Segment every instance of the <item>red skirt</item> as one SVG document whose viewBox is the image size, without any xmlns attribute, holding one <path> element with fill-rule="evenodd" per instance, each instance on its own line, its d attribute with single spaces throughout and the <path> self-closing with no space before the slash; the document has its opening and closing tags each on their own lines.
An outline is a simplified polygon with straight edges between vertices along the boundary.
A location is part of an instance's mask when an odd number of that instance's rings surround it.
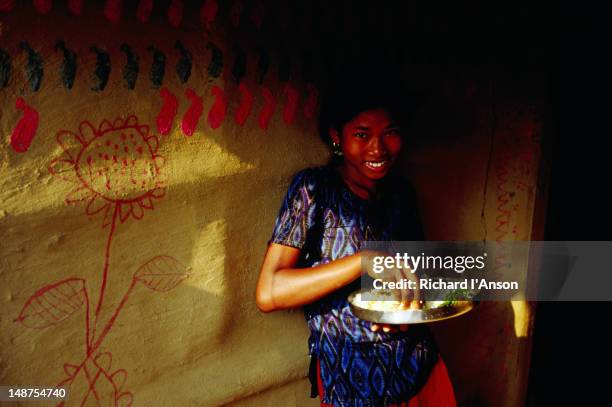
<svg viewBox="0 0 612 407">
<path fill-rule="evenodd" d="M 398 405 L 388 406 L 391 407 L 457 407 L 453 388 L 449 378 L 447 369 L 440 355 L 438 361 L 434 367 L 426 383 L 419 393 L 409 400 Z M 324 394 L 324 390 L 320 373 L 320 365 L 317 360 L 317 385 L 319 394 L 322 400 Z M 321 402 L 321 407 L 332 407 L 334 406 Z"/>
</svg>

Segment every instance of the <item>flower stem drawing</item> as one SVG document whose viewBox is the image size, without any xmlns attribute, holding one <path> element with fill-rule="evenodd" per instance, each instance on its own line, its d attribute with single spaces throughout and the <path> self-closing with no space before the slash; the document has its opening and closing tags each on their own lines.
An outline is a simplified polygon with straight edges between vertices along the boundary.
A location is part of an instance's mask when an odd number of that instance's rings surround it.
<svg viewBox="0 0 612 407">
<path fill-rule="evenodd" d="M 108 320 L 103 320 L 101 311 L 106 304 L 109 275 L 111 274 L 110 260 L 113 238 L 119 224 L 125 223 L 130 217 L 138 221 L 143 218 L 145 210 L 154 210 L 153 202 L 164 197 L 165 189 L 161 171 L 165 159 L 157 154 L 158 138 L 149 133 L 149 126 L 139 124 L 135 115 L 124 120 L 119 118 L 112 123 L 105 120 L 96 128 L 86 120 L 79 125 L 79 132 L 60 131 L 55 138 L 64 151 L 62 156 L 52 161 L 49 170 L 53 175 L 73 184 L 74 188 L 65 199 L 68 204 L 86 204 L 85 213 L 92 217 L 102 215 L 102 230 L 109 228 L 105 246 L 100 288 L 94 300 L 88 291 L 85 278 L 71 277 L 39 289 L 27 300 L 15 321 L 29 328 L 42 329 L 60 323 L 85 306 L 85 329 L 84 337 L 86 353 L 83 359 L 77 364 L 66 362 L 63 367 L 66 375 L 57 385 L 70 387 L 70 403 L 75 405 L 118 406 L 131 406 L 134 394 L 124 389 L 128 372 L 124 369 L 112 369 L 112 352 L 99 350 L 133 291 L 139 283 L 152 291 L 165 292 L 173 289 L 189 276 L 185 266 L 175 258 L 165 255 L 155 256 L 140 266 L 133 275 L 130 284 Z"/>
</svg>

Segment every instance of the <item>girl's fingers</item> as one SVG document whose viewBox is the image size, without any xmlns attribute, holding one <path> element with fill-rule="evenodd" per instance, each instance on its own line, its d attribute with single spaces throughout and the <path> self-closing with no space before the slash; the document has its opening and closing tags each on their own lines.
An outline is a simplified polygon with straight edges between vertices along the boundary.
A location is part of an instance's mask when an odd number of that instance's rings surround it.
<svg viewBox="0 0 612 407">
<path fill-rule="evenodd" d="M 400 289 L 400 300 L 402 304 L 408 304 L 410 300 L 410 290 L 406 288 L 407 289 Z M 405 270 L 401 269 L 397 269 L 397 273 L 398 273 L 397 277 L 398 281 L 405 280 L 406 278 Z"/>
<path fill-rule="evenodd" d="M 409 299 L 409 291 L 404 289 L 396 289 L 399 298 L 397 299 L 402 303 L 406 303 Z M 394 269 L 395 273 L 394 277 L 397 283 L 400 283 L 405 278 L 403 273 L 401 269 Z"/>
<path fill-rule="evenodd" d="M 411 302 L 411 309 L 415 309 L 414 304 L 420 304 L 421 297 L 420 292 L 419 285 L 419 281 L 416 275 L 408 268 L 403 270 L 404 275 L 408 280 L 412 281 L 415 288 L 410 290 L 409 294 Z"/>
<path fill-rule="evenodd" d="M 370 328 L 373 332 L 377 332 L 381 330 L 386 333 L 392 333 L 397 332 L 398 328 L 396 326 L 385 324 L 379 324 L 373 323 Z"/>
<path fill-rule="evenodd" d="M 397 325 L 390 325 L 387 324 L 383 325 L 383 331 L 387 333 L 394 333 L 398 332 L 399 328 L 399 326 Z"/>
<path fill-rule="evenodd" d="M 404 301 L 400 303 L 399 307 L 401 310 L 405 310 L 410 309 L 411 305 L 411 301 Z"/>
</svg>

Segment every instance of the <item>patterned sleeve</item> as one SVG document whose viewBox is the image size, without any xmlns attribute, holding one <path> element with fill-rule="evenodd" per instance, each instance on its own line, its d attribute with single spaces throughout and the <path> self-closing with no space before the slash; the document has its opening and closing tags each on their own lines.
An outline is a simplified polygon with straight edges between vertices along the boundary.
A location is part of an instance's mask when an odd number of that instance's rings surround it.
<svg viewBox="0 0 612 407">
<path fill-rule="evenodd" d="M 297 174 L 292 181 L 281 207 L 277 218 L 272 236 L 269 243 L 275 243 L 302 249 L 306 242 L 308 232 L 313 226 L 315 222 L 315 201 L 314 196 L 316 184 L 316 180 L 311 171 L 312 170 L 303 170 Z"/>
</svg>

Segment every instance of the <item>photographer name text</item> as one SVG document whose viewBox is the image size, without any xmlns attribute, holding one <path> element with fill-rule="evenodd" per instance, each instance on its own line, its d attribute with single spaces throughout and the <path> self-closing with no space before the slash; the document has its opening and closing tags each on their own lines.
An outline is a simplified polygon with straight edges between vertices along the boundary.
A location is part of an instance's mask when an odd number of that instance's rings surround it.
<svg viewBox="0 0 612 407">
<path fill-rule="evenodd" d="M 381 279 L 374 279 L 372 284 L 374 289 L 381 290 L 413 290 L 417 289 L 422 290 L 456 290 L 461 289 L 466 290 L 470 289 L 475 290 L 519 290 L 519 283 L 515 281 L 492 281 L 480 278 L 475 278 L 453 281 L 447 281 L 440 279 L 429 279 L 418 279 L 418 281 L 407 279 L 403 279 L 396 281 L 385 281 Z"/>
</svg>

